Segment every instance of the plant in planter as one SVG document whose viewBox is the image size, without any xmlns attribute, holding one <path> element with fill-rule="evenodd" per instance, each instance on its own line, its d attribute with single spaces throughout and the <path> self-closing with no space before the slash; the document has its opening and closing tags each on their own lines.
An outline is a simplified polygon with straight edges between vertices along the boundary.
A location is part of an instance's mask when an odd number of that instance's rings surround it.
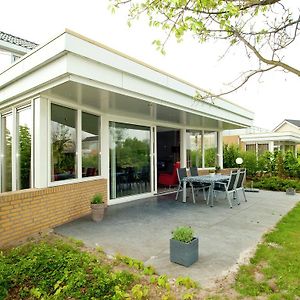
<svg viewBox="0 0 300 300">
<path fill-rule="evenodd" d="M 93 196 L 91 200 L 91 212 L 92 220 L 96 222 L 98 222 L 102 220 L 104 215 L 104 212 L 106 205 L 103 200 L 103 198 L 102 194 L 98 193 Z"/>
<path fill-rule="evenodd" d="M 217 165 L 216 167 L 215 165 L 215 173 L 217 174 L 221 172 L 221 167 Z"/>
<path fill-rule="evenodd" d="M 172 233 L 172 237 L 170 240 L 170 261 L 187 267 L 191 265 L 198 260 L 198 248 L 199 242 L 198 238 L 194 236 L 194 233 L 191 227 L 185 226 L 177 227 Z"/>
</svg>

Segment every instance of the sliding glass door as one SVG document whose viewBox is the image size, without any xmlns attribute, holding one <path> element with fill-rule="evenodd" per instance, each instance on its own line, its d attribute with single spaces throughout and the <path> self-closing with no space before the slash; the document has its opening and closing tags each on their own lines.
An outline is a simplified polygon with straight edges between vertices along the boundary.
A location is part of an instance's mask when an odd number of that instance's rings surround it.
<svg viewBox="0 0 300 300">
<path fill-rule="evenodd" d="M 137 125 L 113 122 L 110 122 L 110 198 L 113 199 L 121 197 L 151 192 L 151 128 Z"/>
</svg>

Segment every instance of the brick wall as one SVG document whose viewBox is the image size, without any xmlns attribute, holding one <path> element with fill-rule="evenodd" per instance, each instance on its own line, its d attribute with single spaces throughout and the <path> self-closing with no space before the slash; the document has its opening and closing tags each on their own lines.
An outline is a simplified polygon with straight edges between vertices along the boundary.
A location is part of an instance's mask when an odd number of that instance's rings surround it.
<svg viewBox="0 0 300 300">
<path fill-rule="evenodd" d="M 0 194 L 0 247 L 4 247 L 18 242 L 32 235 L 56 226 L 65 223 L 89 213 L 90 211 L 90 199 L 96 193 L 102 193 L 104 197 L 105 202 L 107 202 L 107 183 L 106 179 L 95 180 L 41 189 L 32 189 L 14 192 L 4 193 Z"/>
</svg>

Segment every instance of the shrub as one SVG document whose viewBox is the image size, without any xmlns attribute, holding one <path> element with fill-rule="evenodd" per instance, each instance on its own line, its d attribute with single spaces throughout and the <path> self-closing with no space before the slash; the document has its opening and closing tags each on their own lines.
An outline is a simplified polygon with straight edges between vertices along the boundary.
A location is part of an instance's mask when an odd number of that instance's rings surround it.
<svg viewBox="0 0 300 300">
<path fill-rule="evenodd" d="M 232 168 L 236 167 L 236 161 L 235 163 L 236 158 L 240 156 L 240 152 L 241 152 L 238 145 L 229 145 L 225 144 L 223 150 L 223 162 L 224 168 Z"/>
<path fill-rule="evenodd" d="M 193 240 L 194 236 L 194 233 L 191 227 L 185 226 L 181 226 L 183 227 L 177 227 L 172 233 L 172 238 L 175 240 L 181 241 L 187 243 L 188 243 Z"/>
<path fill-rule="evenodd" d="M 297 190 L 298 191 L 300 191 L 300 181 L 295 179 L 286 179 L 274 176 L 275 177 L 267 177 L 255 178 L 253 183 L 255 188 L 259 188 L 264 189 L 276 191 L 286 191 L 287 188 L 293 188 Z"/>
</svg>

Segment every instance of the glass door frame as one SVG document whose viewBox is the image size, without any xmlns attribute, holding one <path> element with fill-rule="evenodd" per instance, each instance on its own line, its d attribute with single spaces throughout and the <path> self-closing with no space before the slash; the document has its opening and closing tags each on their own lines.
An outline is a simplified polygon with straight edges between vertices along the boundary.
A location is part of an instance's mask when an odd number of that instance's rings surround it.
<svg viewBox="0 0 300 300">
<path fill-rule="evenodd" d="M 140 199 L 148 197 L 153 196 L 156 190 L 156 164 L 155 166 L 156 160 L 156 126 L 148 122 L 142 121 L 132 120 L 127 118 L 123 118 L 119 116 L 108 115 L 106 124 L 108 132 L 108 153 L 107 151 L 108 157 L 108 187 L 107 189 L 109 197 L 108 196 L 109 205 L 121 203 Z M 150 188 L 149 192 L 119 197 L 112 199 L 111 196 L 110 185 L 111 185 L 110 162 L 111 158 L 109 153 L 111 144 L 110 129 L 110 122 L 122 123 L 124 124 L 140 126 L 144 127 L 148 127 L 150 132 Z"/>
</svg>

